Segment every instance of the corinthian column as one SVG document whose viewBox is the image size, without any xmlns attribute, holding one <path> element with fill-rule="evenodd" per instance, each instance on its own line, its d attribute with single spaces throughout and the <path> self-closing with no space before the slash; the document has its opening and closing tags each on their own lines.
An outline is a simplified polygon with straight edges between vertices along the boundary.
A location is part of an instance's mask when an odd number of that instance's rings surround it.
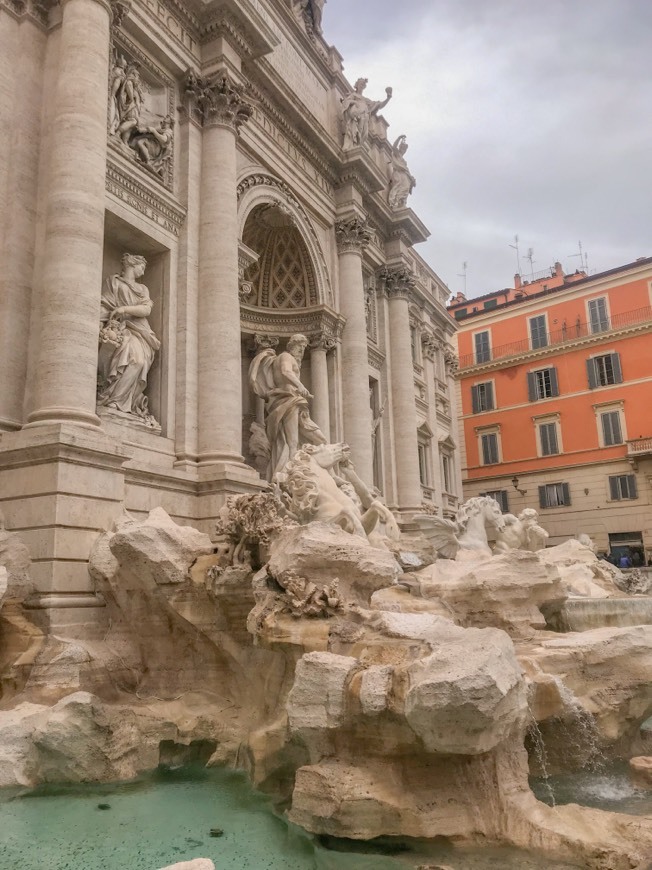
<svg viewBox="0 0 652 870">
<path fill-rule="evenodd" d="M 415 400 L 413 365 L 410 336 L 409 310 L 408 306 L 410 293 L 414 285 L 414 278 L 405 267 L 383 269 L 380 275 L 389 299 L 389 323 L 391 358 L 390 383 L 391 387 L 397 481 L 397 491 L 399 510 L 409 512 L 418 509 L 422 500 L 418 456 L 417 423 Z"/>
<path fill-rule="evenodd" d="M 311 416 L 323 433 L 326 439 L 330 441 L 330 410 L 327 353 L 335 347 L 336 340 L 320 334 L 313 337 L 310 342 L 311 382 L 313 397 L 311 404 Z"/>
<path fill-rule="evenodd" d="M 41 287 L 34 287 L 40 311 L 40 340 L 30 366 L 30 380 L 33 387 L 31 412 L 28 425 L 69 421 L 89 425 L 100 424 L 95 412 L 96 395 L 98 332 L 102 275 L 107 128 L 105 95 L 108 81 L 111 5 L 105 0 L 62 0 L 63 7 L 57 78 L 54 90 L 49 150 L 48 190 L 46 196 L 44 262 Z"/>
<path fill-rule="evenodd" d="M 203 126 L 202 159 L 202 190 L 199 238 L 199 352 L 198 375 L 199 410 L 198 453 L 199 463 L 205 465 L 227 462 L 241 464 L 242 405 L 239 287 L 238 282 L 238 246 L 236 140 L 239 127 L 250 118 L 253 109 L 245 100 L 242 88 L 231 80 L 225 72 L 208 79 L 189 76 L 186 92 L 191 98 L 190 109 Z"/>
<path fill-rule="evenodd" d="M 344 440 L 350 445 L 352 458 L 359 476 L 368 484 L 373 484 L 372 425 L 369 397 L 369 385 L 365 299 L 362 269 L 362 253 L 372 236 L 364 220 L 356 218 L 338 222 L 335 228 L 339 257 L 340 311 L 347 318 L 342 338 L 343 408 Z"/>
</svg>

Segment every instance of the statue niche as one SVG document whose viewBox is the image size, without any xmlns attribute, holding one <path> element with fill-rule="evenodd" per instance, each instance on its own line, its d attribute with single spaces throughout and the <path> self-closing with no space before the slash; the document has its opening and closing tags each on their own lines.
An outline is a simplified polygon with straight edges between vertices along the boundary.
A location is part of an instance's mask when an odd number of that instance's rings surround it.
<svg viewBox="0 0 652 870">
<path fill-rule="evenodd" d="M 160 347 L 160 342 L 151 328 L 147 319 L 151 313 L 153 305 L 147 286 L 136 281 L 144 274 L 147 264 L 145 258 L 139 255 L 124 253 L 121 274 L 108 277 L 102 292 L 99 343 L 98 380 L 97 404 L 131 418 L 153 429 L 160 430 L 160 425 L 148 410 L 148 399 L 145 393 L 148 375 L 156 353 Z"/>
</svg>

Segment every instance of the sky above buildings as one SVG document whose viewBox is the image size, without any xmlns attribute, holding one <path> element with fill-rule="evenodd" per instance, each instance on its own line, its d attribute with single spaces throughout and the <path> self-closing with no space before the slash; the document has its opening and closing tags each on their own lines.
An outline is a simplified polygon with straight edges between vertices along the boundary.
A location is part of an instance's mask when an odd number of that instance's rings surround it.
<svg viewBox="0 0 652 870">
<path fill-rule="evenodd" d="M 587 253 L 589 272 L 602 271 L 652 254 L 652 6 L 650 0 L 360 0 L 327 0 L 323 18 L 324 37 L 343 54 L 346 77 L 353 83 L 360 75 L 369 79 L 366 96 L 382 100 L 386 86 L 393 86 L 394 98 L 383 111 L 392 141 L 403 132 L 409 137 L 408 164 L 418 183 L 409 203 L 433 233 L 428 242 L 418 248 L 453 292 L 464 289 L 463 262 L 467 262 L 467 295 L 474 296 L 512 284 L 517 255 L 510 245 L 518 233 L 523 275 L 531 273 L 527 250 L 534 249 L 533 272 L 544 270 L 558 258 L 568 272 L 579 267 L 578 241 Z"/>
</svg>

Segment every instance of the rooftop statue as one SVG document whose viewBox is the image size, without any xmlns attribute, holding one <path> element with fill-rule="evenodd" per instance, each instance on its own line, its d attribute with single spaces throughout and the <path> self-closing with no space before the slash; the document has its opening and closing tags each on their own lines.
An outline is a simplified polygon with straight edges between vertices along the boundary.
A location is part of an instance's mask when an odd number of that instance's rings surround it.
<svg viewBox="0 0 652 870">
<path fill-rule="evenodd" d="M 158 427 L 158 423 L 148 411 L 148 400 L 145 394 L 148 374 L 160 344 L 147 319 L 151 312 L 153 304 L 147 287 L 136 280 L 145 273 L 146 261 L 144 257 L 127 253 L 122 256 L 122 270 L 120 274 L 111 276 L 106 280 L 101 297 L 101 321 L 98 372 L 98 405 L 114 409 L 133 416 L 151 427 Z"/>
<path fill-rule="evenodd" d="M 410 173 L 404 156 L 408 148 L 407 140 L 405 135 L 401 135 L 394 142 L 392 148 L 392 155 L 389 165 L 389 172 L 390 178 L 388 192 L 388 202 L 391 209 L 395 210 L 406 206 L 408 197 L 412 192 L 416 184 L 416 180 Z"/>
<path fill-rule="evenodd" d="M 264 348 L 256 354 L 249 368 L 249 382 L 254 393 L 265 401 L 265 427 L 270 454 L 266 477 L 269 482 L 277 472 L 282 471 L 303 444 L 325 444 L 327 439 L 310 416 L 308 401 L 312 396 L 300 380 L 300 368 L 308 341 L 304 335 L 297 334 L 288 339 L 287 350 L 277 355 L 273 348 Z"/>
<path fill-rule="evenodd" d="M 365 145 L 369 132 L 369 118 L 388 104 L 393 92 L 391 87 L 385 88 L 386 98 L 382 101 L 373 101 L 362 95 L 368 80 L 364 78 L 359 78 L 354 85 L 354 90 L 342 99 L 342 115 L 344 131 L 343 146 L 344 151 Z"/>
</svg>

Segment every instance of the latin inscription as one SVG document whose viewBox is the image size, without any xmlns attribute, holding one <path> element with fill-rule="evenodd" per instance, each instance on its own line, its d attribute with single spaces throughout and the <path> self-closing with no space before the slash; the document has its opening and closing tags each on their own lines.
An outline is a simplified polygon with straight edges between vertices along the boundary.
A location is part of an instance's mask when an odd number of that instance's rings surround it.
<svg viewBox="0 0 652 870">
<path fill-rule="evenodd" d="M 187 49 L 197 55 L 198 46 L 196 41 L 182 24 L 176 16 L 171 13 L 167 6 L 157 0 L 139 0 L 139 2 L 153 14 L 166 31 L 178 41 Z"/>
</svg>

